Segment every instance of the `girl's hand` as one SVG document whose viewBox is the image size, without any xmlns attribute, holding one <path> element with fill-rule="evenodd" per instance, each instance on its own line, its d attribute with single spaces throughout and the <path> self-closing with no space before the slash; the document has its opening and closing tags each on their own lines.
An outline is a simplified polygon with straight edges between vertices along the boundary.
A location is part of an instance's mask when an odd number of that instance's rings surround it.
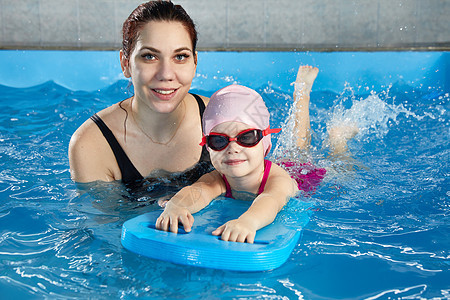
<svg viewBox="0 0 450 300">
<path fill-rule="evenodd" d="M 256 230 L 252 222 L 247 221 L 239 219 L 229 221 L 212 232 L 212 234 L 217 236 L 221 235 L 221 239 L 225 241 L 253 243 L 256 234 Z"/>
<path fill-rule="evenodd" d="M 155 226 L 157 229 L 165 231 L 170 231 L 174 233 L 178 233 L 178 226 L 180 222 L 183 226 L 183 227 L 186 232 L 190 232 L 194 222 L 194 218 L 188 209 L 177 205 L 170 201 L 168 201 L 163 212 L 156 221 Z"/>
</svg>

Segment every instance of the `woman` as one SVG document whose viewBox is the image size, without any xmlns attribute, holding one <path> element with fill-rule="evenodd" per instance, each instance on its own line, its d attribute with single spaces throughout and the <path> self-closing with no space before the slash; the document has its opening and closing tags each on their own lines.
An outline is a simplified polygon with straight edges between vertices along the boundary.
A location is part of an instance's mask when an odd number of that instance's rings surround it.
<svg viewBox="0 0 450 300">
<path fill-rule="evenodd" d="M 207 151 L 198 144 L 202 137 L 201 116 L 208 99 L 188 93 L 195 74 L 197 63 L 197 55 L 196 51 L 197 35 L 194 23 L 181 6 L 164 1 L 152 1 L 138 6 L 123 24 L 123 47 L 120 53 L 120 58 L 123 74 L 132 80 L 135 95 L 101 111 L 82 124 L 72 136 L 69 147 L 69 157 L 72 179 L 77 182 L 106 181 L 121 181 L 126 184 L 131 184 L 141 181 L 145 177 L 157 177 L 179 173 L 191 183 L 212 169 Z"/>
<path fill-rule="evenodd" d="M 199 180 L 206 181 L 201 176 L 213 170 L 207 149 L 198 145 L 202 138 L 202 113 L 209 99 L 188 93 L 195 74 L 197 63 L 196 43 L 197 35 L 193 22 L 181 6 L 165 1 L 151 1 L 141 5 L 134 10 L 123 25 L 123 47 L 119 55 L 124 76 L 132 79 L 135 94 L 130 98 L 104 109 L 80 126 L 71 138 L 69 149 L 69 157 L 72 179 L 77 182 L 108 181 L 121 181 L 133 190 L 147 182 L 165 184 L 167 177 L 178 186 L 174 190 L 172 186 L 160 189 L 158 184 L 151 186 L 153 199 L 158 189 L 161 195 L 166 194 L 168 189 L 174 193 L 184 186 Z M 305 88 L 305 92 L 300 94 L 300 104 L 306 103 L 302 112 L 308 124 L 298 123 L 298 135 L 303 138 L 299 143 L 307 144 L 309 137 L 309 90 Z M 288 196 L 287 192 L 278 196 L 284 199 Z"/>
</svg>

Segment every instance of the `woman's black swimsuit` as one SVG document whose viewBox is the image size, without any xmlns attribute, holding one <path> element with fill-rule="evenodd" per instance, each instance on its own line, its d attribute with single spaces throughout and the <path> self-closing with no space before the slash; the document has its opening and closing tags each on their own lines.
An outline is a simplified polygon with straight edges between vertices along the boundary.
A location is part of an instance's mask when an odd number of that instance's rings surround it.
<svg viewBox="0 0 450 300">
<path fill-rule="evenodd" d="M 122 175 L 122 182 L 128 187 L 134 190 L 135 189 L 144 186 L 151 185 L 154 190 L 154 184 L 170 181 L 181 187 L 191 184 L 199 179 L 203 175 L 213 170 L 208 151 L 205 146 L 203 146 L 201 156 L 198 163 L 191 168 L 183 172 L 171 174 L 171 176 L 164 179 L 162 178 L 144 178 L 135 167 L 123 149 L 120 145 L 112 132 L 98 115 L 94 114 L 91 119 L 99 128 L 102 133 L 109 144 L 115 156 Z M 198 103 L 201 121 L 205 109 L 205 105 L 202 99 L 197 94 L 192 94 Z"/>
</svg>

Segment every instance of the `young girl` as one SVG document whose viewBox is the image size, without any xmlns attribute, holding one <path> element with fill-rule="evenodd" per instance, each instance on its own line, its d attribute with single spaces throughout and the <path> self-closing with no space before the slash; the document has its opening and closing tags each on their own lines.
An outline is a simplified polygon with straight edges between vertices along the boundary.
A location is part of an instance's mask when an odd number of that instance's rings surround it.
<svg viewBox="0 0 450 300">
<path fill-rule="evenodd" d="M 163 212 L 156 222 L 156 228 L 177 233 L 179 223 L 183 224 L 185 232 L 190 231 L 194 221 L 192 214 L 207 206 L 211 200 L 224 193 L 226 197 L 233 197 L 239 192 L 245 192 L 257 195 L 249 209 L 237 219 L 229 221 L 212 232 L 213 235 L 221 235 L 222 240 L 253 243 L 256 231 L 272 222 L 288 200 L 298 192 L 299 188 L 305 189 L 305 181 L 310 173 L 318 184 L 325 174 L 325 169 L 311 169 L 305 174 L 294 174 L 293 178 L 281 167 L 264 158 L 268 153 L 271 147 L 271 133 L 277 133 L 281 129 L 271 129 L 269 123 L 270 115 L 261 96 L 255 90 L 239 85 L 231 85 L 220 90 L 213 94 L 205 111 L 203 119 L 203 129 L 204 135 L 201 145 L 206 145 L 210 155 L 212 163 L 216 170 L 203 176 L 199 181 L 190 186 L 184 188 L 168 201 Z M 303 131 L 299 130 L 297 143 L 298 147 L 305 147 L 309 140 L 309 98 L 309 93 L 313 82 L 318 72 L 317 68 L 301 67 L 298 75 L 302 80 L 301 93 L 297 93 L 297 105 L 303 107 L 297 115 L 297 128 L 307 128 Z M 292 167 L 296 163 L 290 162 L 282 162 L 287 167 Z M 277 193 L 288 194 L 286 198 L 277 197 Z M 311 188 L 310 184 L 306 189 Z M 301 169 L 301 164 L 297 169 Z"/>
</svg>

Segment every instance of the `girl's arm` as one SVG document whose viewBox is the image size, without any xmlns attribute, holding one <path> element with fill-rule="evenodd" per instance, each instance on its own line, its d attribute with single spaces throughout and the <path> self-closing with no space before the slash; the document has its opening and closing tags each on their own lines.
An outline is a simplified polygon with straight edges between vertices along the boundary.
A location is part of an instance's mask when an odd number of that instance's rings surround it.
<svg viewBox="0 0 450 300">
<path fill-rule="evenodd" d="M 272 168 L 265 188 L 264 192 L 257 196 L 248 210 L 237 219 L 230 221 L 213 231 L 212 235 L 221 235 L 222 240 L 229 241 L 253 243 L 256 231 L 272 223 L 278 213 L 288 201 L 298 190 L 296 183 L 287 172 L 277 165 L 272 164 Z"/>
<path fill-rule="evenodd" d="M 215 198 L 225 191 L 225 186 L 223 180 L 217 171 L 213 171 L 204 175 L 195 183 L 182 189 L 172 197 L 170 201 L 168 201 L 163 212 L 157 220 L 155 225 L 157 229 L 178 233 L 178 223 L 182 224 L 186 232 L 190 232 L 194 221 L 192 214 L 204 208 Z"/>
</svg>

